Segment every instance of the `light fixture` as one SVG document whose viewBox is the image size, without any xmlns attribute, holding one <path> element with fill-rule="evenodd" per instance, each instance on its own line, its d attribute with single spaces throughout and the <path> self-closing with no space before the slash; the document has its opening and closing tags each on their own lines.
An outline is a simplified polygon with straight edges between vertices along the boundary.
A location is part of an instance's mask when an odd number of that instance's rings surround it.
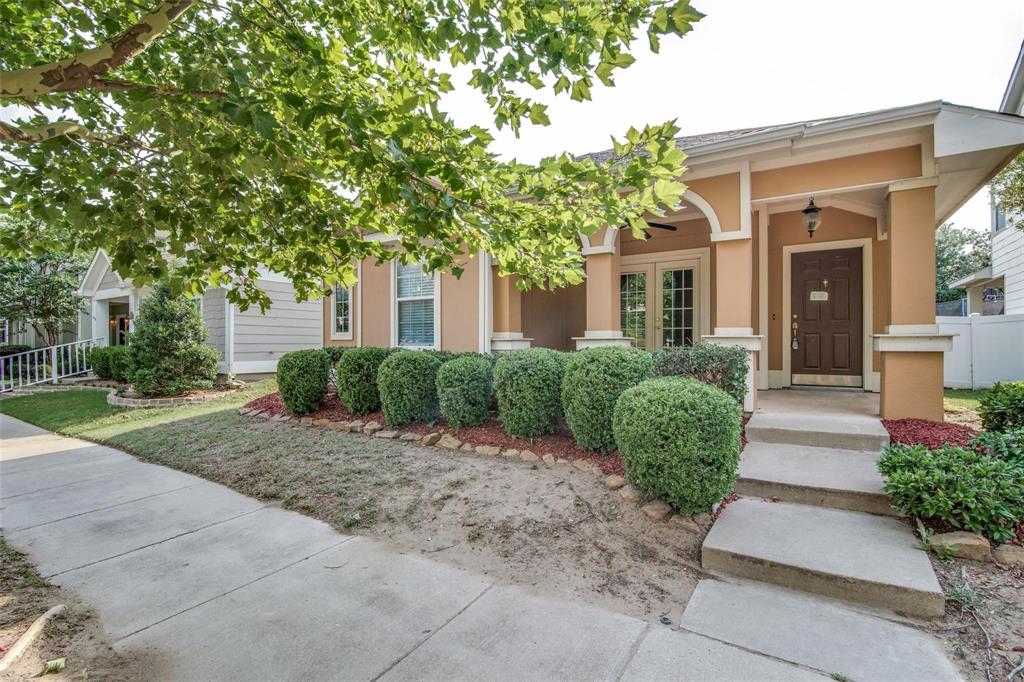
<svg viewBox="0 0 1024 682">
<path fill-rule="evenodd" d="M 804 217 L 805 225 L 810 238 L 813 238 L 814 233 L 821 222 L 821 208 L 815 205 L 812 197 L 807 207 L 802 210 Z"/>
</svg>

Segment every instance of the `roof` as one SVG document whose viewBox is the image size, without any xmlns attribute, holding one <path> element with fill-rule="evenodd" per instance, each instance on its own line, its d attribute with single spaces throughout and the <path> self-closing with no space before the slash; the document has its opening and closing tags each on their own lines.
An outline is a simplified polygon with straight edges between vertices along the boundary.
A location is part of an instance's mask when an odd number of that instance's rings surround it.
<svg viewBox="0 0 1024 682">
<path fill-rule="evenodd" d="M 949 283 L 948 287 L 954 289 L 965 289 L 975 287 L 981 285 L 989 285 L 997 280 L 1002 279 L 1001 275 L 993 277 L 992 266 L 987 266 L 978 271 Z"/>
<path fill-rule="evenodd" d="M 1000 107 L 1000 111 L 1005 113 L 1018 114 L 1024 113 L 1024 43 L 1023 41 L 1019 52 L 1002 100 Z"/>
</svg>

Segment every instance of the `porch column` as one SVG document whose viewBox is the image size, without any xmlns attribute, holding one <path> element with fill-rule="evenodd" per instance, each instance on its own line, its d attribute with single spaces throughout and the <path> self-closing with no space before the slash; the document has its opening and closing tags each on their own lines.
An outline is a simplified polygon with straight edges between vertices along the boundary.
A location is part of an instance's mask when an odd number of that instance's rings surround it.
<svg viewBox="0 0 1024 682">
<path fill-rule="evenodd" d="M 980 315 L 984 315 L 984 285 L 978 285 L 967 289 L 967 314 L 972 315 L 976 314 Z"/>
<path fill-rule="evenodd" d="M 532 340 L 523 336 L 522 327 L 521 293 L 516 285 L 518 277 L 514 275 L 507 277 L 500 276 L 496 267 L 491 268 L 493 288 L 493 321 L 494 329 L 491 339 L 491 350 L 495 352 L 521 349 L 530 347 Z"/>
<path fill-rule="evenodd" d="M 739 346 L 748 352 L 747 389 L 743 404 L 744 411 L 753 412 L 756 408 L 756 387 L 755 378 L 763 337 L 753 333 L 752 318 L 753 274 L 753 247 L 751 237 L 731 238 L 731 233 L 722 233 L 726 238 L 717 240 L 714 245 L 716 259 L 715 298 L 716 325 L 713 334 L 703 337 L 704 342 L 726 346 Z"/>
<path fill-rule="evenodd" d="M 585 243 L 582 252 L 586 259 L 586 328 L 583 337 L 574 337 L 577 349 L 613 345 L 630 347 L 633 340 L 622 335 L 620 317 L 620 257 L 617 251 L 618 231 L 612 227 L 592 235 Z"/>
<path fill-rule="evenodd" d="M 109 302 L 106 300 L 99 300 L 93 299 L 91 306 L 91 338 L 99 339 L 98 343 L 102 346 L 109 345 L 110 334 L 109 319 Z"/>
<path fill-rule="evenodd" d="M 889 298 L 888 303 L 890 323 L 883 334 L 875 335 L 874 348 L 881 353 L 880 413 L 884 419 L 916 418 L 943 421 L 943 352 L 952 350 L 952 335 L 941 335 L 935 318 L 934 287 L 936 272 L 934 256 L 935 244 L 935 182 L 915 181 L 912 186 L 890 185 L 889 204 L 890 213 L 888 245 L 890 251 Z"/>
</svg>

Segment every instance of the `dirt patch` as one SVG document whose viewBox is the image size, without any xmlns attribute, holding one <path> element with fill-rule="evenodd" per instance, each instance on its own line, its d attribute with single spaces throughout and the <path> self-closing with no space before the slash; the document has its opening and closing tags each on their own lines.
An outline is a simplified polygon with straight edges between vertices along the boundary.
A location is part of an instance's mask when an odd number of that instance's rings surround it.
<svg viewBox="0 0 1024 682">
<path fill-rule="evenodd" d="M 54 605 L 65 604 L 66 610 L 49 621 L 42 634 L 11 668 L 0 674 L 0 680 L 23 680 L 38 675 L 46 661 L 64 658 L 67 665 L 62 673 L 46 676 L 46 680 L 134 680 L 159 678 L 156 660 L 121 655 L 114 652 L 104 638 L 92 613 L 75 596 L 45 581 L 23 554 L 13 549 L 0 536 L 0 655 L 8 650 L 37 618 Z"/>
<path fill-rule="evenodd" d="M 1024 661 L 1024 568 L 1001 568 L 995 564 L 965 561 L 945 562 L 932 557 L 934 568 L 947 598 L 946 616 L 931 626 L 931 631 L 942 640 L 952 660 L 956 662 L 967 679 L 980 682 L 1008 680 L 1009 672 Z"/>
<path fill-rule="evenodd" d="M 378 537 L 403 549 L 510 583 L 521 584 L 640 617 L 658 617 L 684 606 L 702 573 L 699 566 L 700 538 L 672 522 L 652 523 L 638 508 L 606 488 L 601 478 L 566 465 L 528 464 L 517 459 L 441 450 L 323 429 L 249 419 L 230 412 L 185 420 L 127 433 L 113 441 L 144 459 L 178 468 L 323 520 L 343 532 Z"/>
</svg>

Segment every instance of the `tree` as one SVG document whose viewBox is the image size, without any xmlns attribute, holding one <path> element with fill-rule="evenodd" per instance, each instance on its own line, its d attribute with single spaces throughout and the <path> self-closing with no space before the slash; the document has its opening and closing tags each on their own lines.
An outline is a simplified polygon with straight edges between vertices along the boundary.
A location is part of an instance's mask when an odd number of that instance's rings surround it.
<svg viewBox="0 0 1024 682">
<path fill-rule="evenodd" d="M 128 349 L 129 378 L 136 392 L 145 396 L 160 396 L 177 395 L 194 389 L 211 387 L 217 374 L 218 354 L 214 348 L 206 344 L 208 331 L 203 322 L 202 316 L 193 299 L 174 294 L 166 283 L 159 283 L 142 303 Z"/>
<path fill-rule="evenodd" d="M 0 159 L 5 177 L 0 202 L 69 232 L 76 249 L 106 248 L 117 271 L 141 285 L 167 278 L 177 290 L 195 293 L 206 286 L 227 286 L 231 300 L 243 306 L 270 300 L 256 286 L 259 264 L 290 276 L 300 297 L 312 297 L 355 279 L 354 259 L 393 259 L 398 251 L 362 236 L 375 232 L 397 235 L 400 249 L 434 269 L 459 270 L 465 254 L 487 249 L 503 274 L 518 273 L 526 285 L 558 286 L 582 281 L 577 235 L 627 223 L 639 237 L 645 215 L 679 204 L 683 155 L 672 140 L 678 131 L 674 121 L 627 131 L 608 164 L 562 154 L 532 165 L 499 159 L 487 149 L 492 137 L 483 124 L 459 128 L 442 109 L 442 96 L 453 89 L 453 73 L 469 73 L 468 85 L 485 99 L 497 128 L 549 123 L 545 107 L 532 96 L 542 89 L 586 101 L 596 80 L 612 86 L 615 71 L 632 65 L 631 44 L 644 31 L 655 52 L 663 35 L 685 35 L 702 16 L 685 0 L 364 0 L 163 0 L 150 10 L 125 0 L 69 0 L 54 3 L 16 2 L 0 6 L 0 101 L 21 112 L 0 123 Z M 0 233 L 0 248 L 9 252 L 53 246 L 49 231 Z"/>
<path fill-rule="evenodd" d="M 989 233 L 967 228 L 961 228 L 949 222 L 940 226 L 936 232 L 936 302 L 957 300 L 966 296 L 965 291 L 948 288 L 949 283 L 982 269 L 991 264 L 991 239 Z"/>
<path fill-rule="evenodd" d="M 1009 223 L 1024 230 L 1024 178 L 1024 153 L 1018 156 L 994 178 L 990 186 L 991 194 L 994 202 L 999 205 Z"/>
<path fill-rule="evenodd" d="M 83 299 L 76 294 L 87 264 L 81 257 L 59 253 L 28 258 L 5 259 L 0 264 L 0 317 L 10 322 L 31 325 L 38 339 L 46 340 L 42 345 L 50 346 L 59 344 L 61 329 L 66 324 L 75 323 L 83 307 Z"/>
</svg>

